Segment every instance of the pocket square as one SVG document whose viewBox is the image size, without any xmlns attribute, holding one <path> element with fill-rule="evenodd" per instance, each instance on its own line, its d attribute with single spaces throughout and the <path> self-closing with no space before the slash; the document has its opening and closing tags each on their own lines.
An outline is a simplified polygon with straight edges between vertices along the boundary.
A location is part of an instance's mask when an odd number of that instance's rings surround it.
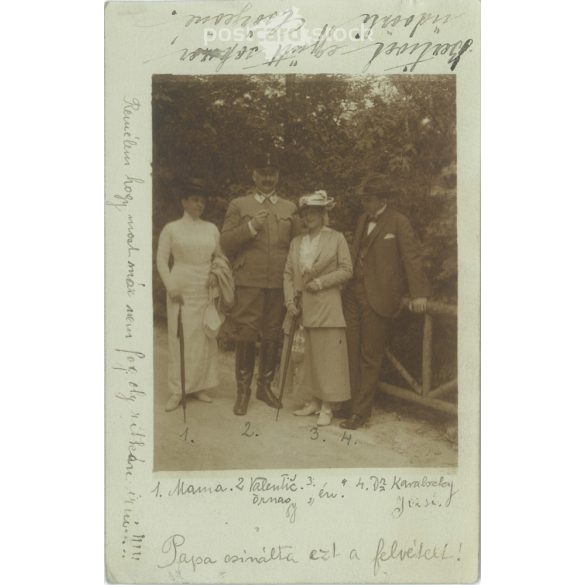
<svg viewBox="0 0 585 585">
<path fill-rule="evenodd" d="M 395 235 L 392 233 L 387 233 L 384 237 L 383 239 L 386 240 L 395 238 Z"/>
</svg>

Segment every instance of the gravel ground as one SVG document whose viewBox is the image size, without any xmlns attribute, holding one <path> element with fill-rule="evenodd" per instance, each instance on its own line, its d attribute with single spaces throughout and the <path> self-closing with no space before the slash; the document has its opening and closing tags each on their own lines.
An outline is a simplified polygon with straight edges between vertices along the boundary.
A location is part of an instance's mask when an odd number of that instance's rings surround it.
<svg viewBox="0 0 585 585">
<path fill-rule="evenodd" d="M 235 417 L 232 412 L 235 395 L 234 352 L 220 352 L 220 386 L 208 393 L 215 399 L 211 405 L 192 399 L 187 401 L 187 422 L 185 426 L 181 408 L 169 413 L 163 411 L 167 399 L 166 382 L 167 355 L 166 328 L 155 327 L 155 359 L 154 426 L 155 437 L 154 464 L 155 471 L 243 469 L 343 468 L 416 467 L 452 467 L 457 465 L 457 448 L 454 441 L 456 421 L 449 416 L 384 396 L 377 398 L 375 411 L 367 426 L 354 431 L 340 429 L 338 418 L 330 426 L 316 428 L 316 416 L 296 417 L 291 412 L 298 406 L 286 396 L 277 422 L 274 410 L 252 397 L 247 416 Z"/>
</svg>

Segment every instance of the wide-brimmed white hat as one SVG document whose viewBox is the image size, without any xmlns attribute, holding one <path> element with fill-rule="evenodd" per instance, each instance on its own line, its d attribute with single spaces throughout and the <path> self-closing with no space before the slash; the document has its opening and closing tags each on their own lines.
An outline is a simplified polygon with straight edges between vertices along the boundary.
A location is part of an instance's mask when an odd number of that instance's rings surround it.
<svg viewBox="0 0 585 585">
<path fill-rule="evenodd" d="M 301 196 L 299 200 L 299 211 L 304 208 L 313 207 L 324 208 L 328 210 L 332 209 L 335 204 L 334 199 L 327 195 L 326 191 L 322 190 L 319 190 L 312 193 Z"/>
</svg>

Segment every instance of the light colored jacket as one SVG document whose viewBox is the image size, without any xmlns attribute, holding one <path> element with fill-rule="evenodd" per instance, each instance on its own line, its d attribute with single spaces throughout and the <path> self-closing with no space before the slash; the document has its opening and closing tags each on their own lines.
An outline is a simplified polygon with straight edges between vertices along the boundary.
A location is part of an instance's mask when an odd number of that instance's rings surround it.
<svg viewBox="0 0 585 585">
<path fill-rule="evenodd" d="M 211 263 L 210 272 L 217 277 L 217 290 L 212 291 L 212 295 L 219 298 L 221 308 L 224 312 L 232 308 L 234 303 L 234 297 L 235 287 L 231 268 L 228 258 L 221 253 L 216 253 Z"/>
<path fill-rule="evenodd" d="M 340 232 L 324 227 L 320 236 L 319 249 L 311 271 L 306 274 L 302 274 L 300 259 L 300 246 L 303 235 L 295 237 L 292 241 L 284 271 L 284 290 L 285 304 L 293 303 L 296 296 L 300 294 L 300 307 L 302 311 L 302 326 L 307 327 L 345 327 L 346 323 L 343 315 L 341 295 L 342 286 L 352 277 L 352 261 L 348 245 L 344 237 Z M 322 289 L 313 293 L 305 290 L 306 283 L 317 279 Z M 289 315 L 285 324 L 285 331 L 288 330 Z"/>
</svg>

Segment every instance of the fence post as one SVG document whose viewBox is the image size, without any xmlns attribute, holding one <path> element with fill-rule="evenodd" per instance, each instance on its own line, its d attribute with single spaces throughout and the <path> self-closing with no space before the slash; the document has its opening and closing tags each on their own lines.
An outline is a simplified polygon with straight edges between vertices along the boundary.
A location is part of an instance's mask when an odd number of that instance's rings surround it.
<svg viewBox="0 0 585 585">
<path fill-rule="evenodd" d="M 424 317 L 422 351 L 422 395 L 427 396 L 431 389 L 432 371 L 432 345 L 433 323 L 433 317 L 427 312 Z"/>
</svg>

